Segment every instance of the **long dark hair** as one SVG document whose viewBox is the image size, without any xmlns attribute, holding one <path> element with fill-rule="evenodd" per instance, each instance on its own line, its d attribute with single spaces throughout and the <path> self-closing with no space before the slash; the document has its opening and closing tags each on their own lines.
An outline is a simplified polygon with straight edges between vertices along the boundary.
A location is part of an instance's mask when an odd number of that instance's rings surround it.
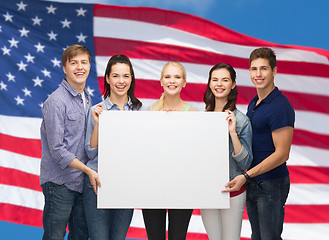
<svg viewBox="0 0 329 240">
<path fill-rule="evenodd" d="M 236 73 L 234 69 L 231 65 L 223 63 L 219 63 L 214 66 L 210 69 L 207 87 L 207 88 L 203 99 L 206 105 L 206 111 L 214 111 L 215 107 L 215 97 L 211 90 L 209 86 L 211 81 L 212 72 L 218 69 L 226 69 L 230 73 L 231 79 L 233 83 L 236 82 Z M 228 110 L 232 111 L 236 109 L 236 104 L 238 92 L 237 90 L 237 86 L 235 86 L 231 91 L 228 96 L 228 98 L 227 102 L 222 111 Z"/>
<path fill-rule="evenodd" d="M 141 101 L 136 98 L 135 95 L 135 76 L 132 65 L 130 60 L 127 56 L 122 54 L 117 54 L 119 55 L 114 55 L 109 59 L 104 76 L 104 85 L 103 98 L 105 99 L 110 96 L 111 90 L 110 86 L 107 81 L 106 79 L 107 75 L 109 77 L 110 75 L 112 66 L 118 63 L 121 63 L 129 65 L 131 77 L 132 78 L 130 87 L 127 93 L 128 96 L 130 97 L 131 101 L 130 109 L 136 109 L 134 108 L 140 109 L 142 105 Z"/>
</svg>

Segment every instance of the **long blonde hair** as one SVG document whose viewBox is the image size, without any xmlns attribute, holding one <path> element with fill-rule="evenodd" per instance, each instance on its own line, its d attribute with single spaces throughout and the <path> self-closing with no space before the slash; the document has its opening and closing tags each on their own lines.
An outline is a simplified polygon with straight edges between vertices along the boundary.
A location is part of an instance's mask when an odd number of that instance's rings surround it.
<svg viewBox="0 0 329 240">
<path fill-rule="evenodd" d="M 165 71 L 168 66 L 172 65 L 181 69 L 183 73 L 183 78 L 185 82 L 186 80 L 186 71 L 183 65 L 179 62 L 169 61 L 171 62 L 167 62 L 163 67 L 161 73 L 161 79 L 163 78 L 164 74 Z M 165 94 L 163 92 L 159 100 L 153 104 L 149 107 L 149 111 L 161 111 L 164 107 L 165 98 Z"/>
</svg>

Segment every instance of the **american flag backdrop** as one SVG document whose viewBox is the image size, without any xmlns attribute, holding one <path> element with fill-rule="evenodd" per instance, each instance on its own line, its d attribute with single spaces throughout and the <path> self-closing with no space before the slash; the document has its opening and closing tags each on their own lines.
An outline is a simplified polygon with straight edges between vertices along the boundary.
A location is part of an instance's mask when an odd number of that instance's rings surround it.
<svg viewBox="0 0 329 240">
<path fill-rule="evenodd" d="M 87 46 L 93 55 L 92 68 L 86 85 L 93 98 L 93 103 L 98 103 L 101 99 L 101 89 L 103 89 L 103 76 L 108 59 L 113 55 L 119 53 L 127 55 L 132 61 L 136 77 L 136 94 L 145 105 L 149 105 L 159 98 L 162 92 L 159 79 L 162 66 L 168 61 L 179 61 L 186 67 L 188 85 L 182 92 L 182 98 L 201 111 L 205 108 L 202 99 L 206 87 L 208 72 L 212 65 L 222 62 L 231 64 L 237 70 L 238 98 L 238 108 L 245 112 L 249 102 L 256 93 L 249 76 L 248 59 L 250 53 L 255 47 L 268 46 L 277 52 L 278 72 L 275 81 L 280 90 L 287 96 L 296 112 L 296 122 L 292 148 L 288 163 L 292 186 L 287 202 L 283 238 L 288 240 L 328 239 L 329 233 L 329 52 L 325 50 L 294 46 L 279 45 L 246 36 L 204 19 L 183 13 L 151 8 L 110 6 L 95 4 L 84 4 L 49 2 L 30 0 L 0 1 L 0 181 L 0 220 L 42 227 L 43 194 L 39 185 L 39 167 L 41 155 L 40 130 L 42 103 L 52 91 L 56 89 L 64 76 L 61 64 L 61 56 L 65 48 L 71 44 L 78 43 Z M 202 223 L 199 210 L 195 210 L 190 223 L 188 239 L 207 239 Z M 136 209 L 127 238 L 146 239 L 141 211 Z M 250 239 L 250 226 L 245 212 L 244 217 L 241 239 Z"/>
</svg>

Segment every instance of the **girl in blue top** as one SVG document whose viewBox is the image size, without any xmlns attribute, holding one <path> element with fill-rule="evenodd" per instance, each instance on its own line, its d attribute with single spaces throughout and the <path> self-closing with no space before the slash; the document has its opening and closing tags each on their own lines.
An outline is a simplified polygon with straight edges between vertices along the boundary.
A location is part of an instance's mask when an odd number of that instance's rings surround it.
<svg viewBox="0 0 329 240">
<path fill-rule="evenodd" d="M 228 113 L 227 117 L 229 134 L 229 172 L 231 181 L 236 176 L 241 174 L 248 169 L 252 161 L 252 130 L 250 122 L 247 116 L 241 112 L 236 107 L 237 96 L 236 77 L 236 72 L 230 64 L 219 63 L 211 68 L 209 74 L 208 85 L 204 97 L 204 101 L 206 105 L 206 111 L 215 111 L 222 112 L 224 111 Z M 240 240 L 242 220 L 246 198 L 245 186 L 240 191 L 232 193 L 230 199 L 230 209 L 201 209 L 201 215 L 209 240 Z"/>
<path fill-rule="evenodd" d="M 85 150 L 90 160 L 86 165 L 96 171 L 98 170 L 98 141 L 99 115 L 104 111 L 135 111 L 140 110 L 142 104 L 135 96 L 135 77 L 131 62 L 127 56 L 123 55 L 113 55 L 108 62 L 104 78 L 104 88 L 103 101 L 90 109 L 87 124 Z M 97 188 L 96 184 L 100 187 L 100 183 L 91 183 L 87 175 L 85 179 L 83 194 L 83 202 L 90 238 L 94 240 L 102 239 L 115 240 L 125 240 L 131 221 L 133 213 L 133 209 L 97 209 Z"/>
</svg>

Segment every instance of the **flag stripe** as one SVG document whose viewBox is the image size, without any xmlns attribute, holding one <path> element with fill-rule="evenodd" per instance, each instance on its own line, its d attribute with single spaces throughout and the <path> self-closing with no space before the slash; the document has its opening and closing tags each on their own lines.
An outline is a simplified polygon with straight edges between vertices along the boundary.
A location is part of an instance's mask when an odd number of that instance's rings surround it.
<svg viewBox="0 0 329 240">
<path fill-rule="evenodd" d="M 41 158 L 41 139 L 37 139 L 19 138 L 4 134 L 0 133 L 0 149 L 6 150 L 20 154 L 28 156 L 37 158 Z"/>
<path fill-rule="evenodd" d="M 315 166 L 317 167 L 313 167 L 307 166 L 309 167 L 301 166 L 288 166 L 290 178 L 291 183 L 298 184 L 296 183 L 309 184 L 328 184 L 329 182 L 329 168 L 327 167 L 321 167 Z"/>
<path fill-rule="evenodd" d="M 104 26 L 118 27 L 118 24 L 110 24 L 109 22 L 115 19 L 120 21 L 119 28 L 120 26 L 120 32 L 126 31 L 135 33 L 121 38 L 125 39 L 129 39 L 138 34 L 144 34 L 143 39 L 152 39 L 158 36 L 163 29 L 159 26 L 168 26 L 184 32 L 188 32 L 193 34 L 202 36 L 205 39 L 215 40 L 221 43 L 229 43 L 229 45 L 233 45 L 230 52 L 238 52 L 240 49 L 240 55 L 245 56 L 249 56 L 250 52 L 257 46 L 270 46 L 277 50 L 282 58 L 305 61 L 306 58 L 310 62 L 328 63 L 329 52 L 325 50 L 294 46 L 295 47 L 281 45 L 268 42 L 238 33 L 210 21 L 190 15 L 177 12 L 170 12 L 170 18 L 168 11 L 157 9 L 152 9 L 152 13 L 151 15 L 148 8 L 121 7 L 107 6 L 95 4 L 94 11 L 94 18 L 95 26 L 94 35 L 99 36 L 98 32 L 104 33 L 108 36 L 117 33 Z M 152 24 L 157 25 L 159 30 L 155 33 L 149 31 L 153 28 L 149 25 Z M 135 30 L 140 28 L 149 30 L 147 32 L 143 31 L 143 33 Z M 142 22 L 149 24 L 145 26 L 135 27 Z M 97 21 L 98 19 L 107 20 L 105 24 Z M 287 49 L 291 50 L 286 54 L 280 52 Z M 190 43 L 194 40 L 190 37 L 187 37 Z M 124 20 L 126 20 L 126 25 L 123 25 Z M 163 35 L 172 36 L 165 33 Z M 175 39 L 177 39 L 177 35 L 175 35 Z M 320 56 L 322 55 L 327 56 L 327 57 Z"/>
<path fill-rule="evenodd" d="M 21 138 L 15 137 L 0 133 L 0 149 L 6 150 L 9 151 L 28 156 L 36 158 L 41 158 L 41 140 L 39 139 L 35 139 Z"/>
<path fill-rule="evenodd" d="M 329 205 L 329 188 L 328 184 L 291 184 L 291 187 L 289 197 L 286 204 L 301 205 Z M 33 187 L 33 189 L 26 188 L 21 187 L 13 186 L 9 184 L 4 184 L 0 183 L 0 192 L 3 196 L 0 196 L 0 202 L 4 203 L 8 203 L 16 205 L 22 205 L 26 207 L 30 207 L 38 209 L 41 209 L 43 205 L 42 193 L 41 193 L 39 185 Z M 30 199 L 28 202 L 22 200 L 21 197 L 24 196 Z M 316 196 L 313 194 L 309 194 L 312 192 L 317 192 Z M 9 194 L 4 194 L 6 190 Z M 30 187 L 29 185 L 25 187 Z"/>
<path fill-rule="evenodd" d="M 42 191 L 41 187 L 40 186 L 39 176 L 21 171 L 19 170 L 2 167 L 0 167 L 0 176 L 5 176 L 7 177 L 0 178 L 0 184 L 2 184 L 20 187 L 38 191 Z"/>
<path fill-rule="evenodd" d="M 40 210 L 35 209 L 26 207 L 9 204 L 0 203 L 0 219 L 1 221 L 5 221 L 17 223 L 27 225 L 39 227 L 43 226 L 41 221 L 43 212 Z"/>
<path fill-rule="evenodd" d="M 232 65 L 234 68 L 249 69 L 249 59 L 247 58 L 237 57 L 219 53 L 215 53 L 210 51 L 195 49 L 186 47 L 167 44 L 163 44 L 155 42 L 147 42 L 124 39 L 98 37 L 94 38 L 95 43 L 98 47 L 96 50 L 96 55 L 108 57 L 117 54 L 124 54 L 132 58 L 165 61 L 176 61 L 188 63 L 212 65 L 220 62 L 224 62 Z M 329 65 L 316 63 L 284 61 L 278 61 L 277 66 L 279 70 L 279 73 L 283 73 L 295 75 L 301 75 L 321 77 L 329 78 Z"/>
<path fill-rule="evenodd" d="M 328 88 L 329 90 L 329 79 L 321 77 L 314 77 L 299 75 L 294 75 L 278 73 L 276 76 L 276 84 L 281 91 L 286 91 L 303 94 L 305 93 L 329 97 Z M 162 67 L 166 62 L 166 61 L 139 59 L 135 58 L 131 59 L 136 77 L 140 79 L 159 80 Z M 187 73 L 187 80 L 188 84 L 193 83 L 200 83 L 207 84 L 208 75 L 211 65 L 188 63 L 183 63 Z M 249 70 L 245 69 L 236 68 L 238 86 L 254 87 L 252 81 L 251 83 Z M 97 73 L 98 77 L 103 77 L 109 57 L 100 57 L 96 57 L 97 69 Z"/>
</svg>

